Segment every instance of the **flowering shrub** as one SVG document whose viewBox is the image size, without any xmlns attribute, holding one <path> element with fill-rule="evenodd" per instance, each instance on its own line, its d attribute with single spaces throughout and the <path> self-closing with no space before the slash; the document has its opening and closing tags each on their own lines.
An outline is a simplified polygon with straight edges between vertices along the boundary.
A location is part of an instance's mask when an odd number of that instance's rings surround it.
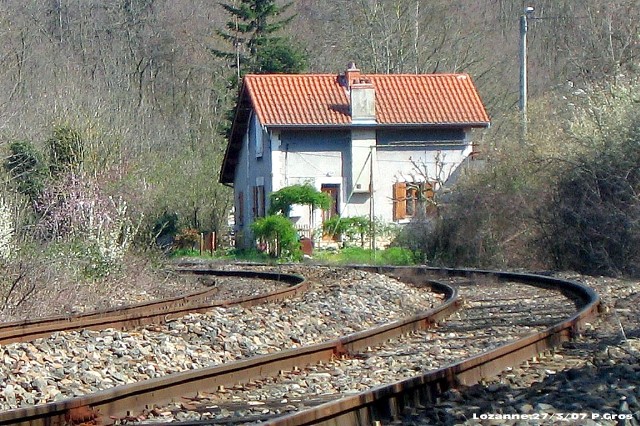
<svg viewBox="0 0 640 426">
<path fill-rule="evenodd" d="M 14 219 L 12 214 L 11 207 L 4 199 L 0 198 L 0 259 L 4 260 L 8 260 L 11 256 L 14 250 L 14 235 L 15 231 L 14 226 Z"/>
<path fill-rule="evenodd" d="M 87 265 L 85 269 L 90 277 L 102 277 L 108 275 L 112 269 L 117 267 L 129 248 L 139 228 L 139 224 L 134 224 L 128 214 L 126 200 L 105 195 L 95 180 L 83 173 L 68 172 L 58 181 L 46 188 L 36 205 L 36 209 L 42 216 L 37 228 L 41 236 L 50 241 L 63 242 L 73 242 L 76 246 L 75 255 L 86 260 Z"/>
</svg>

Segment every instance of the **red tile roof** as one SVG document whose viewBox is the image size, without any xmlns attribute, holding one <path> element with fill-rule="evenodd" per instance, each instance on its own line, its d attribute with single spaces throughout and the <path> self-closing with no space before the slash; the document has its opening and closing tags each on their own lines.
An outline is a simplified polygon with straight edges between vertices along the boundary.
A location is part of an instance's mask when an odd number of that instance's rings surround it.
<svg viewBox="0 0 640 426">
<path fill-rule="evenodd" d="M 347 127 L 352 125 L 349 94 L 345 86 L 348 79 L 351 83 L 367 81 L 371 83 L 375 90 L 376 125 L 387 126 L 432 126 L 485 127 L 489 126 L 489 118 L 471 79 L 467 74 L 377 74 L 365 75 L 353 67 L 341 75 L 329 74 L 276 74 L 246 75 L 243 80 L 235 116 L 220 175 L 220 182 L 232 183 L 244 134 L 246 132 L 251 111 L 255 111 L 262 125 L 274 127 L 319 126 Z"/>
<path fill-rule="evenodd" d="M 373 74 L 362 76 L 371 81 L 375 89 L 376 119 L 377 124 L 398 124 L 443 125 L 448 124 L 484 127 L 489 124 L 489 118 L 471 79 L 467 74 Z M 248 75 L 244 77 L 244 87 L 262 124 L 267 126 L 312 125 L 351 125 L 351 117 L 349 113 L 349 96 L 347 90 L 339 84 L 337 76 L 328 74 L 300 74 L 294 75 L 274 74 Z"/>
</svg>

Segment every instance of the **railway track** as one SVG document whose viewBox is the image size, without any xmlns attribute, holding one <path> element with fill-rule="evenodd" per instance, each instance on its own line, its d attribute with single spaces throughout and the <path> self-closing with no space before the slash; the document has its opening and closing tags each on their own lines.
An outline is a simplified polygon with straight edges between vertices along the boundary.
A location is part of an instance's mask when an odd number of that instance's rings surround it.
<svg viewBox="0 0 640 426">
<path fill-rule="evenodd" d="M 433 343 L 434 331 L 426 337 L 423 331 L 457 310 L 461 303 L 455 291 L 444 283 L 430 283 L 447 294 L 448 300 L 436 309 L 380 327 L 319 344 L 248 359 L 222 366 L 176 374 L 168 377 L 120 387 L 81 398 L 0 413 L 0 424 L 85 424 L 131 422 L 141 411 L 161 413 L 160 405 L 163 401 L 182 400 L 182 412 L 201 403 L 206 390 L 212 395 L 223 389 L 238 390 L 232 387 L 239 383 L 246 383 L 255 390 L 265 377 L 279 376 L 290 381 L 290 376 L 300 376 L 305 373 L 299 366 L 322 364 L 321 371 L 312 372 L 314 379 L 341 376 L 329 373 L 327 369 L 360 376 L 363 369 L 349 370 L 343 364 L 361 360 L 383 358 L 401 345 L 407 353 L 419 354 Z M 313 398 L 309 395 L 266 402 L 253 396 L 236 394 L 236 401 L 250 401 L 261 410 L 242 419 L 222 416 L 215 421 L 229 424 L 254 420 L 268 421 L 272 424 L 308 424 L 320 422 L 337 422 L 341 424 L 368 424 L 376 419 L 395 418 L 408 407 L 407 401 L 421 401 L 425 403 L 453 385 L 470 383 L 538 353 L 570 337 L 590 315 L 594 315 L 598 300 L 594 293 L 578 284 L 543 277 L 475 271 L 473 276 L 490 276 L 493 288 L 500 288 L 504 280 L 558 289 L 570 297 L 556 307 L 544 306 L 534 300 L 525 310 L 538 306 L 546 313 L 556 311 L 558 315 L 538 320 L 536 324 L 523 324 L 527 337 L 497 348 L 489 348 L 496 340 L 490 332 L 479 349 L 480 354 L 467 354 L 462 361 L 448 367 L 430 366 L 424 371 L 407 369 L 404 380 L 390 386 L 381 384 L 372 389 L 339 399 L 340 392 L 322 392 Z M 383 272 L 400 277 L 406 281 L 425 283 L 434 271 L 423 268 L 367 268 L 373 272 Z M 470 307 L 469 312 L 480 312 L 481 303 L 491 303 L 492 293 L 488 291 Z M 493 320 L 510 323 L 525 311 L 513 309 L 503 317 L 494 316 Z M 409 334 L 408 340 L 392 342 L 390 346 L 380 346 L 385 340 Z M 277 418 L 272 418 L 291 409 L 291 402 L 295 403 L 296 413 Z M 440 270 L 449 274 L 470 275 L 470 271 Z M 234 403 L 215 398 L 215 406 Z M 267 403 L 275 406 L 278 402 L 282 407 L 266 411 Z M 485 327 L 480 324 L 476 324 L 474 334 Z M 236 407 L 228 412 L 251 411 Z M 505 303 L 497 313 L 502 313 L 511 301 Z M 438 329 L 438 333 L 448 333 L 445 326 Z M 206 419 L 191 424 L 210 424 Z M 412 339 L 420 344 L 412 349 Z M 185 404 L 183 397 L 190 397 L 190 402 Z M 458 328 L 465 327 L 462 317 Z M 389 378 L 385 378 L 379 383 L 388 383 Z M 474 294 L 468 294 L 468 299 L 473 300 Z M 372 381 L 366 387 L 377 386 Z"/>
<path fill-rule="evenodd" d="M 353 395 L 384 384 L 393 383 L 442 368 L 449 364 L 461 361 L 535 333 L 541 332 L 573 314 L 579 300 L 560 296 L 557 290 L 490 278 L 477 277 L 472 279 L 461 277 L 448 280 L 458 288 L 466 307 L 435 329 L 417 330 L 378 345 L 348 352 L 348 356 L 300 370 L 283 372 L 276 377 L 258 380 L 220 392 L 202 393 L 197 397 L 153 410 L 147 422 L 187 419 L 193 419 L 193 424 L 243 424 L 253 421 L 279 421 L 274 419 L 288 412 L 304 411 L 347 395 Z"/>
<path fill-rule="evenodd" d="M 307 287 L 303 277 L 297 275 L 255 271 L 228 271 L 216 270 L 215 276 L 260 279 L 281 282 L 283 286 L 267 294 L 251 295 L 231 300 L 220 300 L 217 294 L 219 290 L 214 286 L 202 291 L 180 297 L 132 305 L 125 308 L 105 310 L 70 316 L 58 316 L 34 320 L 0 323 L 0 344 L 29 341 L 58 332 L 87 329 L 99 330 L 107 328 L 128 329 L 144 325 L 161 323 L 194 312 L 205 312 L 215 306 L 227 306 L 233 304 L 244 306 L 251 306 L 269 301 L 280 300 L 303 293 Z M 209 272 L 191 268 L 178 268 L 178 272 L 207 276 Z"/>
</svg>

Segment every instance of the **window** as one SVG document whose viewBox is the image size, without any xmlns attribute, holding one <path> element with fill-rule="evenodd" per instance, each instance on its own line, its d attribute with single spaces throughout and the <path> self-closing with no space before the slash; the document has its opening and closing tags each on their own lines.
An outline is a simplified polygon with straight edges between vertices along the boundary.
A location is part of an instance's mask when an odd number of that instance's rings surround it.
<svg viewBox="0 0 640 426">
<path fill-rule="evenodd" d="M 255 144 L 255 152 L 256 158 L 262 158 L 264 151 L 264 144 L 265 136 L 261 125 L 256 115 L 252 117 L 253 125 L 253 136 Z"/>
<path fill-rule="evenodd" d="M 258 185 L 253 187 L 253 218 L 265 217 L 265 194 L 264 185 Z"/>
<path fill-rule="evenodd" d="M 393 185 L 393 220 L 399 220 L 414 217 L 418 215 L 422 212 L 429 215 L 434 213 L 434 204 L 431 202 L 434 197 L 433 184 L 426 182 L 398 182 Z"/>
</svg>

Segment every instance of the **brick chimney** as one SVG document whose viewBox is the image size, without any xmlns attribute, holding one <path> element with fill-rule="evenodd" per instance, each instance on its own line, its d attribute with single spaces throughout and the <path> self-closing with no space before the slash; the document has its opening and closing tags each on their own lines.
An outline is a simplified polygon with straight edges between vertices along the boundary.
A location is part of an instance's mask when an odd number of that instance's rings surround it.
<svg viewBox="0 0 640 426">
<path fill-rule="evenodd" d="M 356 66 L 354 62 L 350 62 L 347 67 L 347 69 L 345 72 L 346 88 L 349 89 L 355 83 L 360 83 L 361 77 L 361 72 Z"/>
<path fill-rule="evenodd" d="M 375 90 L 373 85 L 369 79 L 363 76 L 360 71 L 352 61 L 344 74 L 345 78 L 346 88 L 349 92 L 350 98 L 350 110 L 353 124 L 360 124 L 375 123 Z"/>
</svg>

